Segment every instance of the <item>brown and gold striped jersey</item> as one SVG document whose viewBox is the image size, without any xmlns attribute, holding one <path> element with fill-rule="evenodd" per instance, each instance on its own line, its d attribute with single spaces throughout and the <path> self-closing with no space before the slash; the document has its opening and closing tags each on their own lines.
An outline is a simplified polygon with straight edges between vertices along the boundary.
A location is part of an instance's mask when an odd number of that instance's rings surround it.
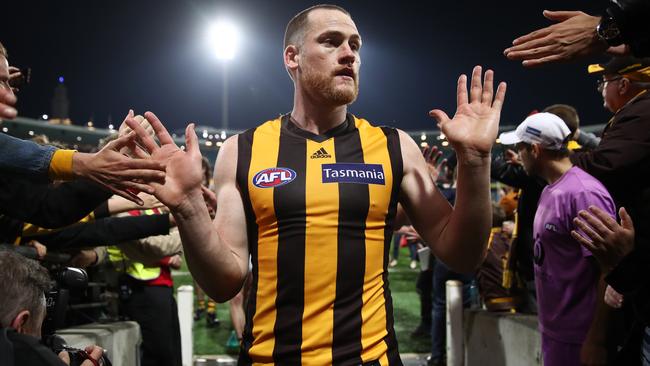
<svg viewBox="0 0 650 366">
<path fill-rule="evenodd" d="M 253 283 L 246 310 L 246 322 L 239 364 L 318 365 L 401 365 L 393 325 L 392 304 L 388 283 L 387 261 L 400 184 L 403 174 L 401 153 L 398 133 L 396 129 L 371 126 L 367 121 L 349 114 L 344 123 L 323 135 L 316 135 L 297 127 L 286 115 L 238 135 L 237 183 L 245 206 Z"/>
</svg>

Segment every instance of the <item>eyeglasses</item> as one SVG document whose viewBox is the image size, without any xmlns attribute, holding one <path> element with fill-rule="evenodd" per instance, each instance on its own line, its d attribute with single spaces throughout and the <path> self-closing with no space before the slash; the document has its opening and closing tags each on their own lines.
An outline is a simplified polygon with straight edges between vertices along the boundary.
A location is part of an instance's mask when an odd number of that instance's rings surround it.
<svg viewBox="0 0 650 366">
<path fill-rule="evenodd" d="M 622 79 L 623 78 L 621 75 L 620 77 L 616 77 L 608 80 L 602 79 L 597 80 L 597 88 L 598 92 L 602 93 L 606 83 L 611 82 Z"/>
</svg>

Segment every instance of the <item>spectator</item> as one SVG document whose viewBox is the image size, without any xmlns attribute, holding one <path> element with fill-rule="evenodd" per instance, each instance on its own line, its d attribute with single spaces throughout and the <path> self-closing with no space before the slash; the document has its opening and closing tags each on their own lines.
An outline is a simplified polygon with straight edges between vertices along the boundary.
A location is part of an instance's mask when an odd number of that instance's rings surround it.
<svg viewBox="0 0 650 366">
<path fill-rule="evenodd" d="M 52 179 L 70 180 L 80 178 L 91 181 L 111 191 L 135 202 L 141 203 L 140 199 L 127 189 L 133 189 L 141 191 L 152 192 L 149 182 L 164 180 L 164 165 L 150 160 L 130 159 L 119 153 L 119 149 L 133 141 L 134 134 L 123 136 L 95 154 L 78 153 L 72 150 L 62 150 L 49 146 L 41 146 L 35 143 L 14 138 L 0 132 L 0 171 L 4 174 L 9 173 L 35 180 L 46 181 L 48 177 Z M 18 114 L 15 108 L 16 98 L 10 85 L 11 77 L 16 77 L 20 74 L 10 74 L 9 69 L 7 52 L 0 42 L 0 120 L 13 118 Z M 0 204 L 0 209 L 13 205 L 16 201 L 7 202 L 3 200 Z M 140 180 L 144 183 L 137 183 L 133 180 Z M 21 196 L 16 196 L 15 200 L 20 200 Z"/>
<path fill-rule="evenodd" d="M 418 263 L 418 257 L 417 253 L 418 249 L 422 247 L 422 240 L 417 233 L 413 227 L 409 225 L 410 226 L 404 226 L 395 232 L 398 234 L 401 234 L 400 247 L 408 247 L 409 251 L 410 261 L 409 267 L 413 270 L 417 269 Z"/>
<path fill-rule="evenodd" d="M 535 31 L 513 40 L 513 46 L 505 50 L 504 54 L 510 59 L 523 61 L 523 66 L 532 67 L 552 63 L 573 60 L 577 58 L 601 53 L 605 51 L 620 55 L 631 53 L 637 57 L 645 57 L 650 56 L 650 28 L 646 25 L 650 16 L 650 3 L 645 0 L 612 0 L 602 17 L 592 16 L 579 11 L 543 11 L 544 16 L 548 19 L 559 23 Z"/>
<path fill-rule="evenodd" d="M 540 177 L 526 174 L 517 153 L 508 149 L 505 154 L 494 159 L 492 163 L 491 175 L 493 179 L 518 189 L 518 195 L 516 215 L 515 221 L 516 225 L 510 246 L 509 276 L 517 275 L 525 287 L 525 295 L 518 309 L 522 313 L 537 313 L 537 299 L 534 276 L 533 253 L 534 244 L 533 237 L 533 222 L 538 201 L 542 191 L 546 184 Z M 511 285 L 517 281 L 510 281 Z"/>
<path fill-rule="evenodd" d="M 650 58 L 615 57 L 605 64 L 590 66 L 591 74 L 601 77 L 599 84 L 605 107 L 615 114 L 605 127 L 600 144 L 593 151 L 575 153 L 570 157 L 573 163 L 601 181 L 610 192 L 618 207 L 625 207 L 635 225 L 635 246 L 634 251 L 621 260 L 609 273 L 606 280 L 616 290 L 625 296 L 626 303 L 634 308 L 636 321 L 625 338 L 625 344 L 617 356 L 617 362 L 621 364 L 638 364 L 640 347 L 643 331 L 650 323 L 650 276 L 648 272 L 650 261 L 650 183 L 646 174 L 650 169 L 650 95 L 647 91 L 650 80 Z"/>
<path fill-rule="evenodd" d="M 391 241 L 391 257 L 389 263 L 389 267 L 393 267 L 397 266 L 399 258 L 400 246 L 401 239 L 402 235 L 400 234 L 394 234 Z"/>
<path fill-rule="evenodd" d="M 11 251 L 0 250 L 0 283 L 4 284 L 0 288 L 0 351 L 0 364 L 10 366 L 15 365 L 19 366 L 26 365 L 34 366 L 47 365 L 69 365 L 69 357 L 66 351 L 61 352 L 58 357 L 49 349 L 40 343 L 41 327 L 46 314 L 45 292 L 49 290 L 51 283 L 47 271 L 36 262 Z M 98 360 L 103 354 L 103 350 L 96 346 L 89 346 L 85 350 L 94 360 Z M 97 365 L 96 361 L 85 360 L 81 365 L 86 366 Z"/>
<path fill-rule="evenodd" d="M 483 263 L 479 268 L 476 275 L 476 280 L 481 298 L 485 306 L 488 311 L 509 311 L 514 310 L 519 306 L 522 297 L 518 290 L 520 286 L 513 282 L 518 280 L 509 272 L 512 253 L 510 249 L 512 241 L 512 231 L 515 224 L 511 221 L 506 221 L 507 215 L 500 205 L 493 203 L 493 225 L 491 235 L 490 235 L 486 257 Z"/>
<path fill-rule="evenodd" d="M 519 189 L 515 222 L 516 226 L 510 248 L 511 254 L 511 270 L 518 275 L 526 288 L 526 295 L 518 310 L 525 313 L 537 313 L 537 298 L 534 279 L 533 260 L 533 237 L 532 233 L 534 216 L 541 193 L 546 184 L 544 180 L 537 176 L 527 174 L 522 167 L 520 158 L 515 151 L 508 149 L 503 156 L 499 156 L 493 160 L 491 173 L 492 179 Z M 595 136 L 579 133 L 579 115 L 574 107 L 564 104 L 554 104 L 543 109 L 544 112 L 553 113 L 562 119 L 570 130 L 570 138 L 574 139 L 576 135 L 583 135 L 581 142 L 585 144 L 585 148 L 593 146 Z M 508 281 L 505 283 L 514 283 L 514 281 Z M 572 145 L 570 140 L 568 147 Z"/>
<path fill-rule="evenodd" d="M 565 104 L 555 104 L 545 108 L 542 112 L 546 112 L 555 114 L 563 120 L 571 132 L 568 147 L 571 150 L 575 150 L 579 148 L 592 149 L 596 147 L 601 139 L 592 133 L 582 131 L 579 127 L 580 123 L 579 116 L 576 109 L 572 106 Z"/>
<path fill-rule="evenodd" d="M 507 185 L 503 190 L 501 197 L 498 202 L 499 207 L 503 210 L 504 220 L 513 220 L 518 204 L 519 192 L 515 189 Z M 493 216 L 494 214 L 494 206 L 493 208 Z M 494 218 L 493 220 L 493 226 L 494 224 Z M 502 225 L 498 225 L 499 227 Z"/>
<path fill-rule="evenodd" d="M 117 247 L 109 247 L 109 257 L 115 268 L 123 273 L 121 286 L 127 286 L 129 297 L 121 300 L 124 314 L 139 324 L 142 334 L 142 341 L 141 348 L 142 354 L 141 365 L 146 366 L 156 366 L 160 365 L 177 366 L 181 365 L 180 329 L 179 325 L 177 305 L 173 295 L 173 279 L 171 275 L 171 269 L 180 269 L 182 260 L 179 254 L 169 256 L 152 263 L 142 263 L 127 256 Z M 137 246 L 151 246 L 181 248 L 181 240 L 178 230 L 174 229 L 170 231 L 168 235 L 159 235 L 138 240 L 139 244 L 131 244 Z M 130 211 L 130 218 L 145 218 L 157 213 L 155 209 L 143 211 Z"/>
<path fill-rule="evenodd" d="M 567 146 L 570 131 L 561 118 L 549 113 L 539 113 L 528 117 L 512 132 L 501 134 L 500 139 L 505 144 L 516 144 L 526 173 L 538 175 L 548 183 L 540 197 L 534 223 L 535 257 L 535 280 L 538 298 L 539 325 L 542 336 L 542 349 L 544 364 L 548 366 L 561 365 L 605 364 L 607 360 L 606 331 L 608 310 L 604 303 L 605 284 L 600 277 L 600 271 L 596 262 L 591 259 L 591 253 L 580 245 L 571 235 L 573 228 L 572 220 L 579 211 L 593 205 L 599 206 L 611 216 L 615 215 L 614 202 L 605 188 L 600 182 L 571 163 Z"/>
</svg>

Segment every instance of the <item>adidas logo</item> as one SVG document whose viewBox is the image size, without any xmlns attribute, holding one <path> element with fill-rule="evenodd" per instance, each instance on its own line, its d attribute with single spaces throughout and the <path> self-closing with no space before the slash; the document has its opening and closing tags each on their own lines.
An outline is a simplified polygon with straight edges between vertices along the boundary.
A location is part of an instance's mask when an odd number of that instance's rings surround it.
<svg viewBox="0 0 650 366">
<path fill-rule="evenodd" d="M 311 159 L 326 158 L 331 158 L 331 156 L 325 149 L 321 147 L 320 149 L 315 152 L 311 155 Z"/>
</svg>

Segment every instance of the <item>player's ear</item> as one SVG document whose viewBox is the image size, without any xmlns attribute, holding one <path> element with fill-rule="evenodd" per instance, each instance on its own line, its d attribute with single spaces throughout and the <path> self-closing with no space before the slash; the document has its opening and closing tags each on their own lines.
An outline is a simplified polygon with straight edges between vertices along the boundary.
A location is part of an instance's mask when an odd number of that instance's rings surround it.
<svg viewBox="0 0 650 366">
<path fill-rule="evenodd" d="M 299 49 L 297 46 L 290 44 L 285 48 L 284 53 L 284 60 L 285 66 L 292 75 L 298 67 L 300 58 Z"/>
</svg>

